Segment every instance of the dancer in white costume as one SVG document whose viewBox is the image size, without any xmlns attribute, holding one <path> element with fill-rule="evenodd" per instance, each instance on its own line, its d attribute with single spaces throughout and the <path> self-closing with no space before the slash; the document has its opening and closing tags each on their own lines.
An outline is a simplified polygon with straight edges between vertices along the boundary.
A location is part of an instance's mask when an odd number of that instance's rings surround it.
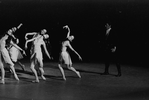
<svg viewBox="0 0 149 100">
<path fill-rule="evenodd" d="M 34 38 L 39 34 L 44 35 L 47 31 L 48 30 L 44 29 L 40 31 L 42 32 L 41 33 L 39 32 L 34 32 L 26 33 L 25 38 L 25 40 L 28 40 L 28 36 L 32 36 L 32 40 Z M 33 48 L 34 47 L 32 43 L 32 45 L 30 50 L 30 54 L 32 54 Z"/>
<path fill-rule="evenodd" d="M 72 63 L 69 53 L 67 51 L 67 47 L 68 47 L 77 54 L 80 60 L 82 60 L 81 56 L 73 49 L 70 43 L 70 41 L 71 43 L 74 38 L 74 36 L 70 36 L 70 30 L 68 26 L 67 25 L 62 28 L 64 28 L 68 29 L 67 38 L 66 40 L 62 42 L 62 47 L 60 56 L 59 61 L 59 62 L 58 66 L 60 70 L 64 80 L 66 80 L 66 78 L 64 72 L 64 71 L 61 65 L 62 65 L 63 62 L 67 67 L 68 69 L 74 72 L 78 75 L 79 78 L 81 78 L 81 76 L 78 70 L 77 72 L 73 66 L 72 68 Z"/>
<path fill-rule="evenodd" d="M 20 65 L 23 71 L 25 71 L 25 66 L 19 61 L 17 61 L 23 58 L 23 56 L 20 51 L 22 51 L 24 55 L 26 55 L 25 51 L 18 46 L 17 44 L 19 43 L 19 39 L 17 38 L 13 35 L 12 37 L 14 38 L 9 39 L 9 41 L 7 45 L 7 49 L 10 55 L 10 57 L 13 63 L 16 63 Z M 20 29 L 20 27 L 24 24 L 20 23 L 17 27 L 13 27 L 11 30 L 14 32 L 18 30 L 16 29 Z M 11 69 L 10 71 L 12 72 Z"/>
<path fill-rule="evenodd" d="M 13 73 L 16 80 L 20 80 L 19 79 L 15 71 L 13 62 L 12 62 L 8 52 L 6 48 L 6 41 L 10 35 L 10 37 L 14 37 L 13 33 L 12 35 L 13 30 L 11 29 L 9 29 L 6 35 L 5 33 L 4 36 L 1 37 L 0 42 L 0 64 L 1 74 L 1 78 L 0 83 L 4 84 L 5 82 L 5 72 L 3 63 L 5 62 L 5 63 L 9 65 Z"/>
<path fill-rule="evenodd" d="M 25 56 L 26 55 L 25 51 L 17 45 L 19 43 L 19 39 L 15 39 L 15 40 L 14 39 L 13 40 L 11 39 L 9 43 L 9 47 L 7 49 L 10 55 L 11 59 L 15 63 L 19 64 L 24 72 L 25 71 L 25 65 L 22 64 L 19 60 L 23 58 L 23 55 L 22 55 L 21 50 Z M 14 40 L 14 41 L 13 40 Z M 14 41 L 15 41 L 15 42 Z M 15 46 L 14 46 L 15 45 Z M 17 48 L 16 48 L 17 47 Z"/>
<path fill-rule="evenodd" d="M 46 33 L 46 30 L 44 29 L 40 32 L 42 33 L 36 33 L 33 37 L 32 39 L 28 39 L 25 44 L 25 48 L 27 48 L 27 44 L 28 42 L 32 42 L 33 46 L 32 44 L 33 47 L 32 48 L 31 54 L 32 52 L 31 57 L 31 69 L 35 76 L 35 81 L 32 82 L 39 82 L 39 78 L 38 77 L 36 69 L 35 71 L 35 66 L 38 62 L 39 66 L 39 69 L 41 73 L 41 77 L 44 81 L 45 80 L 47 79 L 44 77 L 43 62 L 43 57 L 41 47 L 42 45 L 44 49 L 46 54 L 49 58 L 50 59 L 51 59 L 50 54 L 49 55 L 48 51 L 46 47 L 46 43 L 45 45 L 44 39 L 48 39 L 49 37 L 49 35 L 44 33 Z"/>
</svg>

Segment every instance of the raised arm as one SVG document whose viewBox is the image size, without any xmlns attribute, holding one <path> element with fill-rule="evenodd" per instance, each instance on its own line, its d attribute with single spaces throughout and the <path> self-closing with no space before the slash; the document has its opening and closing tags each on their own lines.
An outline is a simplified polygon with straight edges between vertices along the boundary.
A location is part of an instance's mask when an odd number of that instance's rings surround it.
<svg viewBox="0 0 149 100">
<path fill-rule="evenodd" d="M 27 49 L 27 44 L 30 42 L 34 41 L 36 38 L 34 38 L 27 40 L 25 43 L 25 49 Z"/>
<path fill-rule="evenodd" d="M 78 56 L 80 60 L 82 60 L 81 56 L 74 50 L 70 43 L 71 42 L 67 42 L 67 44 L 72 51 L 76 53 L 74 54 L 78 54 L 76 55 Z"/>
<path fill-rule="evenodd" d="M 69 29 L 68 25 L 64 25 L 66 26 L 62 27 L 68 29 L 67 37 L 66 37 L 67 39 L 70 35 L 70 27 Z"/>
<path fill-rule="evenodd" d="M 17 28 L 18 29 L 23 25 L 21 22 Z"/>
<path fill-rule="evenodd" d="M 36 35 L 38 33 L 34 32 L 30 32 L 32 33 L 26 33 L 25 37 L 26 41 L 28 39 L 27 36 L 30 35 Z"/>
</svg>

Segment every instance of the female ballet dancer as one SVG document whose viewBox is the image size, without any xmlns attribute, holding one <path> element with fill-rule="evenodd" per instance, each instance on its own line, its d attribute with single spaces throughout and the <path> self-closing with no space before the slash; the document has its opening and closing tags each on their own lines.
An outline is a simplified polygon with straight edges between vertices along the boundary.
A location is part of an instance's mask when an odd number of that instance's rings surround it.
<svg viewBox="0 0 149 100">
<path fill-rule="evenodd" d="M 49 59 L 51 59 L 50 54 L 49 55 L 48 51 L 46 47 L 46 43 L 45 45 L 44 39 L 48 39 L 49 37 L 49 35 L 44 33 L 48 32 L 44 29 L 44 30 L 41 31 L 41 33 L 36 33 L 33 37 L 32 39 L 27 39 L 25 45 L 26 50 L 27 48 L 27 43 L 32 42 L 31 53 L 31 59 L 30 57 L 31 61 L 31 65 L 30 67 L 35 76 L 35 81 L 32 82 L 37 82 L 38 84 L 39 80 L 36 69 L 35 70 L 35 66 L 38 62 L 39 65 L 39 68 L 38 68 L 41 73 L 41 77 L 44 81 L 45 80 L 47 79 L 44 77 L 43 62 L 43 57 L 41 47 L 42 45 L 44 49 L 46 54 L 47 55 Z"/>
<path fill-rule="evenodd" d="M 13 73 L 16 80 L 20 80 L 19 79 L 14 68 L 14 63 L 12 62 L 8 52 L 6 48 L 6 41 L 8 38 L 9 37 L 14 38 L 14 35 L 12 34 L 13 30 L 11 29 L 9 29 L 6 34 L 3 35 L 0 40 L 0 64 L 1 74 L 1 78 L 0 83 L 4 84 L 5 82 L 5 72 L 3 63 L 5 62 L 5 63 L 9 65 Z"/>
<path fill-rule="evenodd" d="M 23 55 L 22 54 L 23 53 L 25 55 L 26 55 L 25 51 L 18 46 L 17 44 L 19 43 L 19 39 L 17 38 L 15 39 L 10 39 L 9 41 L 8 48 L 7 49 L 10 55 L 11 59 L 14 63 L 16 63 L 20 65 L 23 71 L 25 71 L 25 65 L 22 64 L 19 60 L 23 58 Z M 22 52 L 21 54 L 21 52 L 22 50 Z M 14 45 L 15 45 L 15 46 L 14 47 Z"/>
<path fill-rule="evenodd" d="M 19 43 L 19 39 L 17 38 L 13 35 L 13 38 L 9 38 L 7 44 L 7 49 L 9 53 L 11 59 L 13 63 L 16 63 L 20 65 L 23 71 L 25 71 L 25 65 L 22 64 L 19 60 L 23 58 L 23 56 L 20 51 L 22 51 L 23 54 L 26 55 L 25 51 L 18 46 L 17 44 Z M 13 33 L 17 31 L 23 24 L 21 23 L 16 27 L 14 27 L 11 29 Z M 11 69 L 10 72 L 12 72 Z"/>
<path fill-rule="evenodd" d="M 32 38 L 36 37 L 38 34 L 42 34 L 42 35 L 45 34 L 47 31 L 46 29 L 42 29 L 41 32 L 30 32 L 30 33 L 26 33 L 26 35 L 25 35 L 25 40 L 28 40 L 28 36 L 32 36 Z M 33 46 L 31 46 L 31 49 L 30 49 L 30 54 L 32 54 L 32 51 L 33 51 Z M 32 44 L 32 45 L 34 45 Z M 45 40 L 45 39 L 44 40 Z M 47 39 L 46 39 L 47 40 Z"/>
<path fill-rule="evenodd" d="M 77 72 L 73 66 L 72 68 L 72 63 L 71 58 L 68 52 L 67 51 L 67 47 L 68 47 L 77 54 L 80 60 L 82 60 L 81 56 L 74 50 L 70 43 L 70 41 L 71 43 L 74 38 L 74 36 L 70 36 L 70 30 L 68 26 L 67 25 L 62 28 L 64 28 L 68 29 L 67 37 L 65 41 L 62 42 L 62 46 L 60 55 L 59 62 L 58 66 L 60 70 L 64 80 L 66 80 L 66 78 L 64 72 L 64 71 L 61 65 L 62 65 L 63 62 L 67 67 L 68 69 L 74 72 L 78 75 L 79 78 L 81 78 L 81 76 L 78 70 Z"/>
</svg>

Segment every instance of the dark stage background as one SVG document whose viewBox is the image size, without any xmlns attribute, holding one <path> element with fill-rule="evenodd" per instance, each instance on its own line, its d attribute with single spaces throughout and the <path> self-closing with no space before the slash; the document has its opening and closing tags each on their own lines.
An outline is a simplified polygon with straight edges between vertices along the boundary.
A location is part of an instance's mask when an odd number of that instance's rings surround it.
<svg viewBox="0 0 149 100">
<path fill-rule="evenodd" d="M 54 61 L 58 61 L 58 59 L 60 48 L 60 43 L 66 36 L 67 30 L 62 29 L 63 26 L 67 24 L 71 30 L 71 35 L 75 36 L 74 42 L 73 40 L 72 45 L 77 52 L 82 56 L 84 62 L 102 62 L 103 56 L 104 56 L 99 47 L 100 46 L 99 42 L 105 32 L 105 24 L 108 23 L 112 25 L 112 34 L 116 37 L 112 38 L 118 43 L 118 49 L 120 52 L 121 57 L 120 58 L 122 63 L 126 63 L 140 65 L 148 65 L 148 50 L 149 52 L 148 46 L 149 44 L 148 39 L 149 7 L 149 0 L 0 0 L 0 30 L 1 34 L 7 31 L 8 29 L 23 23 L 23 26 L 14 34 L 20 38 L 20 42 L 19 46 L 24 48 L 24 35 L 28 32 L 39 31 L 44 28 L 48 29 L 48 33 L 50 36 L 50 47 L 47 48 L 51 51 L 53 58 L 54 56 Z M 70 53 L 74 61 L 80 62 L 77 57 L 72 51 Z M 29 59 L 29 55 L 25 58 L 25 59 Z M 26 54 L 29 54 L 28 50 Z M 44 58 L 47 59 L 47 57 Z"/>
</svg>

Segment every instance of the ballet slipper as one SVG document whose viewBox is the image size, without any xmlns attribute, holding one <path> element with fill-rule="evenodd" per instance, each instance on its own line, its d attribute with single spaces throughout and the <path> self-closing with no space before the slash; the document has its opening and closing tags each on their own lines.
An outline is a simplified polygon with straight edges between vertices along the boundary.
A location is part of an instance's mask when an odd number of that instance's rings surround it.
<svg viewBox="0 0 149 100">
<path fill-rule="evenodd" d="M 19 81 L 19 78 L 14 78 L 18 81 Z"/>
<path fill-rule="evenodd" d="M 17 75 L 15 75 L 15 78 L 18 82 L 19 80 L 19 79 Z"/>
<path fill-rule="evenodd" d="M 46 79 L 42 74 L 41 78 L 44 80 L 46 80 Z"/>
<path fill-rule="evenodd" d="M 78 77 L 81 78 L 80 72 L 77 72 Z"/>
<path fill-rule="evenodd" d="M 5 83 L 4 79 L 1 79 L 0 82 L 0 84 L 5 84 Z"/>
<path fill-rule="evenodd" d="M 39 80 L 33 80 L 35 81 L 31 81 L 34 83 L 39 83 Z"/>
<path fill-rule="evenodd" d="M 64 77 L 63 78 L 66 82 L 66 78 Z"/>
</svg>

